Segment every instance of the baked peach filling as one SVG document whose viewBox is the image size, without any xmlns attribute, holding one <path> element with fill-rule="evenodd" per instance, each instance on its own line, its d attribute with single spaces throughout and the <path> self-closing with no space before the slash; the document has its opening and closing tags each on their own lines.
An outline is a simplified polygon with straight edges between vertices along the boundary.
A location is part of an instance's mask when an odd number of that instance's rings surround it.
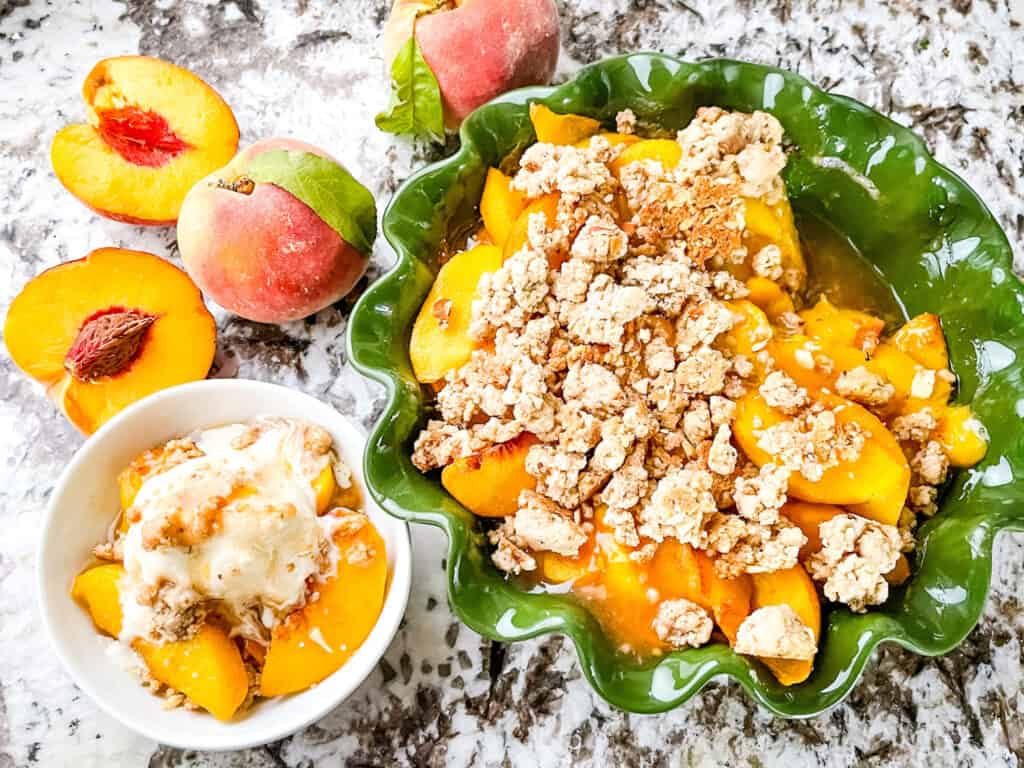
<svg viewBox="0 0 1024 768">
<path fill-rule="evenodd" d="M 485 524 L 495 566 L 531 587 L 569 590 L 585 603 L 624 652 L 645 656 L 720 640 L 764 663 L 785 686 L 809 677 L 820 639 L 823 601 L 861 612 L 886 601 L 891 586 L 909 579 L 916 521 L 933 514 L 950 468 L 976 464 L 986 451 L 984 431 L 967 406 L 952 404 L 955 386 L 939 318 L 925 313 L 907 321 L 846 241 L 811 217 L 795 218 L 783 180 L 782 127 L 772 115 L 705 108 L 674 138 L 642 138 L 630 111 L 619 114 L 616 133 L 602 132 L 599 122 L 534 105 L 530 110 L 538 142 L 525 151 L 512 175 L 490 169 L 479 204 L 484 229 L 442 266 L 410 334 L 410 355 L 417 378 L 436 392 L 436 411 L 415 442 L 412 461 L 423 472 L 438 470 L 444 487 Z"/>
<path fill-rule="evenodd" d="M 387 580 L 387 555 L 383 540 L 360 508 L 360 495 L 345 466 L 332 451 L 330 436 L 321 428 L 298 420 L 267 418 L 208 430 L 164 444 L 137 457 L 118 477 L 121 514 L 109 540 L 95 548 L 96 557 L 106 562 L 88 568 L 75 579 L 71 594 L 88 610 L 97 628 L 138 654 L 137 670 L 144 685 L 174 704 L 203 709 L 225 721 L 260 699 L 304 690 L 340 668 L 369 635 L 382 609 Z"/>
</svg>

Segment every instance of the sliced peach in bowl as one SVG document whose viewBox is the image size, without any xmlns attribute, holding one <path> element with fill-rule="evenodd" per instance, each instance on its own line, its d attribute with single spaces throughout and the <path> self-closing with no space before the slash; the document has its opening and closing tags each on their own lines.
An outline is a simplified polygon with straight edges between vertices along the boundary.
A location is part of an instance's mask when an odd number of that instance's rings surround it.
<svg viewBox="0 0 1024 768">
<path fill-rule="evenodd" d="M 85 433 L 91 433 L 126 406 L 152 393 L 179 384 L 207 377 L 215 352 L 216 327 L 198 289 L 180 269 L 153 254 L 105 247 L 82 258 L 51 268 L 28 283 L 11 304 L 4 326 L 4 337 L 9 353 L 19 368 L 45 386 L 49 395 L 71 421 Z"/>
<path fill-rule="evenodd" d="M 814 583 L 802 565 L 798 563 L 790 568 L 773 572 L 752 574 L 754 610 L 775 605 L 789 605 L 803 624 L 812 630 L 816 641 L 820 640 L 821 626 L 821 613 L 819 597 Z M 810 676 L 814 663 L 813 659 L 802 660 L 760 657 L 761 661 L 769 668 L 781 684 L 787 686 L 802 682 Z"/>
<path fill-rule="evenodd" d="M 891 433 L 880 420 L 865 408 L 836 396 L 819 393 L 816 397 L 821 403 L 835 412 L 837 425 L 854 424 L 860 428 L 866 440 L 858 458 L 827 468 L 819 480 L 810 480 L 799 472 L 792 472 L 789 481 L 789 492 L 792 497 L 805 501 L 824 504 L 850 505 L 852 511 L 890 525 L 897 524 L 909 488 L 910 470 L 902 449 Z M 759 444 L 762 431 L 785 421 L 787 417 L 767 404 L 761 394 L 755 390 L 738 400 L 734 432 L 737 442 L 747 455 L 759 466 L 773 461 L 773 456 Z"/>
<path fill-rule="evenodd" d="M 538 442 L 534 435 L 524 432 L 512 440 L 487 448 L 480 453 L 457 459 L 442 470 L 441 481 L 446 490 L 475 515 L 486 517 L 507 517 L 516 513 L 520 491 L 535 488 L 535 478 L 526 471 L 526 456 L 532 446 Z"/>
<path fill-rule="evenodd" d="M 409 345 L 411 362 L 417 379 L 425 384 L 440 381 L 450 371 L 460 367 L 469 361 L 475 345 L 468 333 L 472 314 L 472 304 L 477 295 L 477 287 L 482 276 L 498 269 L 502 262 L 502 250 L 495 245 L 479 245 L 474 248 L 457 254 L 441 268 L 419 312 L 411 333 Z"/>
<path fill-rule="evenodd" d="M 175 223 L 184 197 L 194 183 L 229 160 L 237 150 L 239 130 L 231 109 L 213 89 L 193 73 L 168 62 L 144 56 L 126 56 L 101 60 L 89 73 L 83 87 L 83 97 L 87 107 L 88 123 L 65 126 L 55 137 L 51 148 L 52 165 L 59 180 L 75 197 L 100 214 L 116 220 L 139 224 L 165 225 Z"/>
</svg>

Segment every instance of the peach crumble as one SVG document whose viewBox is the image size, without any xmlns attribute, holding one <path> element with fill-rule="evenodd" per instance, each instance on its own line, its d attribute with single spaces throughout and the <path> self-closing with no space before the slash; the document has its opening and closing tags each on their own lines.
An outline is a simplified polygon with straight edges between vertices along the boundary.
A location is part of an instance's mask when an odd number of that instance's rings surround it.
<svg viewBox="0 0 1024 768">
<path fill-rule="evenodd" d="M 590 607 L 624 652 L 647 654 L 702 645 L 721 635 L 739 652 L 760 658 L 785 685 L 810 675 L 820 632 L 820 596 L 860 613 L 887 600 L 890 585 L 906 578 L 916 518 L 932 514 L 950 466 L 970 466 L 986 451 L 983 429 L 966 406 L 950 406 L 954 382 L 938 317 L 921 314 L 886 336 L 884 319 L 813 293 L 782 174 L 786 162 L 782 126 L 772 115 L 704 107 L 674 139 L 641 139 L 633 113 L 619 114 L 616 133 L 597 133 L 578 141 L 579 122 L 566 126 L 566 142 L 538 142 L 526 149 L 511 177 L 492 168 L 483 193 L 483 224 L 474 245 L 444 264 L 413 328 L 411 355 L 417 376 L 436 390 L 436 411 L 414 443 L 412 461 L 423 473 L 440 469 L 443 485 L 472 512 L 495 521 L 487 533 L 496 567 L 531 584 L 565 584 Z M 557 137 L 557 116 L 547 113 L 544 135 Z"/>
<path fill-rule="evenodd" d="M 347 467 L 334 452 L 332 437 L 321 427 L 295 419 L 269 418 L 214 428 L 168 442 L 137 457 L 118 477 L 122 512 L 107 541 L 95 547 L 95 555 L 106 563 L 88 568 L 76 578 L 71 592 L 89 611 L 98 629 L 115 638 L 112 650 L 122 655 L 149 690 L 164 697 L 168 705 L 204 709 L 223 721 L 252 705 L 257 698 L 303 690 L 338 669 L 365 639 L 381 610 L 387 570 L 384 542 L 360 507 L 360 496 Z"/>
</svg>

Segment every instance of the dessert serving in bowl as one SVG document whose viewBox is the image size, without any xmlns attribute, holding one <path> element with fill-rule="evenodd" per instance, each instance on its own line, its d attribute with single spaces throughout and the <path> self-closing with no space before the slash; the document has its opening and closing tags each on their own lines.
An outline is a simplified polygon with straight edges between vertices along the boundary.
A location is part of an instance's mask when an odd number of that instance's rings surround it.
<svg viewBox="0 0 1024 768">
<path fill-rule="evenodd" d="M 210 380 L 176 387 L 148 397 L 109 420 L 80 450 L 56 486 L 42 535 L 39 572 L 42 613 L 56 651 L 77 684 L 111 715 L 148 737 L 184 748 L 233 749 L 265 743 L 294 732 L 338 705 L 365 679 L 389 645 L 404 612 L 410 587 L 411 557 L 407 526 L 382 512 L 364 492 L 360 461 L 364 441 L 358 430 L 330 406 L 300 392 L 256 381 Z"/>
<path fill-rule="evenodd" d="M 644 53 L 595 64 L 563 87 L 514 92 L 481 108 L 462 125 L 462 150 L 405 183 L 384 217 L 384 232 L 398 253 L 397 267 L 363 295 L 351 319 L 350 346 L 355 365 L 387 386 L 390 400 L 367 446 L 367 489 L 392 515 L 443 527 L 449 538 L 449 595 L 456 612 L 472 628 L 494 639 L 518 640 L 557 630 L 573 638 L 586 676 L 602 696 L 624 709 L 653 713 L 680 704 L 717 673 L 733 676 L 762 706 L 795 717 L 823 711 L 850 691 L 875 645 L 891 640 L 919 653 L 938 654 L 955 646 L 975 624 L 985 601 L 994 533 L 1021 524 L 1014 483 L 1023 462 L 1010 418 L 1020 397 L 1021 295 L 1005 237 L 973 191 L 934 161 L 914 135 L 855 101 L 826 94 L 792 73 L 727 60 L 691 64 Z"/>
</svg>

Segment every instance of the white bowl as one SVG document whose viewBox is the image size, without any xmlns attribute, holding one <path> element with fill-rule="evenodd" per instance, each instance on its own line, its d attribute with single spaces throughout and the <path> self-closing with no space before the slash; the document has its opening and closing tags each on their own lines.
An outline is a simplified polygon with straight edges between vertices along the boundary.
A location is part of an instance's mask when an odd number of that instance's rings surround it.
<svg viewBox="0 0 1024 768">
<path fill-rule="evenodd" d="M 185 749 L 219 750 L 238 749 L 259 745 L 287 736 L 326 714 L 347 698 L 370 673 L 391 642 L 406 608 L 411 584 L 411 548 L 407 525 L 385 514 L 364 492 L 365 510 L 387 544 L 389 583 L 383 609 L 374 629 L 354 655 L 333 675 L 304 692 L 262 701 L 253 710 L 226 724 L 203 712 L 162 709 L 162 700 L 146 691 L 107 649 L 114 641 L 98 633 L 86 611 L 69 596 L 74 577 L 90 562 L 92 546 L 104 539 L 118 508 L 117 474 L 141 452 L 197 429 L 269 415 L 302 418 L 326 428 L 335 440 L 335 446 L 364 490 L 362 460 L 365 439 L 357 428 L 327 404 L 305 394 L 276 385 L 244 380 L 209 380 L 179 386 L 150 396 L 121 412 L 86 441 L 60 477 L 47 510 L 39 551 L 39 591 L 43 620 L 57 655 L 77 685 L 109 714 L 138 733 L 162 743 Z"/>
</svg>

